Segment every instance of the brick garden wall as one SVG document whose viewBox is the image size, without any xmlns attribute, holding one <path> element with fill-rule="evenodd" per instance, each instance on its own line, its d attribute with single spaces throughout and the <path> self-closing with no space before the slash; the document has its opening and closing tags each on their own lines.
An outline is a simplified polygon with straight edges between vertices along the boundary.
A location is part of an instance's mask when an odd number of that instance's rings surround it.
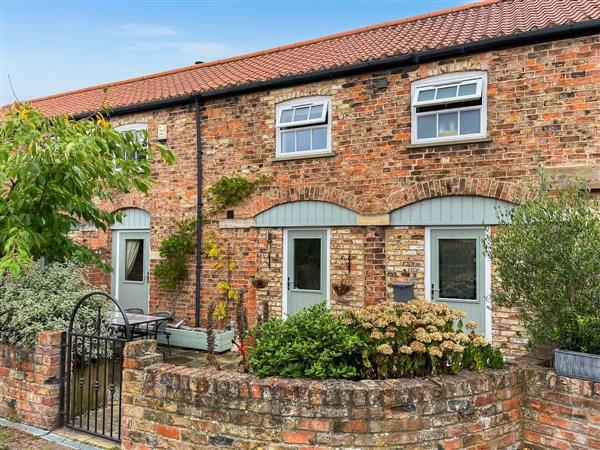
<svg viewBox="0 0 600 450">
<path fill-rule="evenodd" d="M 134 449 L 253 448 L 262 448 L 266 445 L 283 449 L 326 448 L 467 449 L 486 448 L 517 449 L 521 438 L 520 403 L 522 388 L 521 372 L 515 368 L 481 374 L 469 373 L 442 378 L 352 382 L 336 380 L 319 381 L 270 378 L 262 379 L 249 375 L 206 368 L 196 369 L 164 364 L 152 341 L 139 341 L 127 345 L 123 389 L 123 448 Z"/>
<path fill-rule="evenodd" d="M 61 353 L 61 332 L 40 332 L 37 345 L 32 350 L 23 350 L 7 344 L 0 344 L 0 416 L 45 429 L 53 429 L 59 425 L 60 415 L 60 375 Z"/>
<path fill-rule="evenodd" d="M 524 399 L 523 436 L 524 444 L 534 450 L 550 448 L 564 450 L 575 450 L 600 449 L 600 383 L 559 376 L 552 371 L 534 366 L 526 368 L 524 372 L 526 387 Z"/>
</svg>

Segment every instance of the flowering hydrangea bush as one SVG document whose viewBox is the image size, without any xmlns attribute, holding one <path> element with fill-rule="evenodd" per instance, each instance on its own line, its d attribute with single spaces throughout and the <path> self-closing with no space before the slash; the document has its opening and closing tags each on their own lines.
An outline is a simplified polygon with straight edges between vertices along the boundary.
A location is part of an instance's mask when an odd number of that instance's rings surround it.
<svg viewBox="0 0 600 450">
<path fill-rule="evenodd" d="M 464 313 L 451 308 L 446 304 L 416 300 L 405 304 L 388 302 L 359 309 L 352 309 L 343 314 L 342 323 L 354 329 L 366 344 L 362 352 L 362 361 L 361 374 L 362 378 L 379 379 L 432 375 L 447 373 L 457 373 L 464 369 L 480 371 L 487 367 L 501 368 L 504 364 L 500 351 L 488 343 L 485 337 L 475 333 L 478 324 L 469 321 L 463 328 Z"/>
</svg>

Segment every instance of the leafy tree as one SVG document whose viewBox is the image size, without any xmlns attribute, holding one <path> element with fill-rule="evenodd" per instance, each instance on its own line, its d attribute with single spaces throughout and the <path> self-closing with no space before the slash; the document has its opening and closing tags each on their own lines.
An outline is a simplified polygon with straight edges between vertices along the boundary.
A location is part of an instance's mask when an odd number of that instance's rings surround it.
<svg viewBox="0 0 600 450">
<path fill-rule="evenodd" d="M 78 121 L 67 115 L 48 117 L 29 106 L 16 103 L 4 116 L 0 123 L 0 275 L 9 272 L 15 275 L 34 260 L 45 257 L 50 261 L 76 260 L 87 263 L 92 262 L 107 268 L 91 250 L 73 241 L 68 235 L 72 226 L 84 221 L 104 230 L 120 218 L 120 214 L 103 210 L 98 202 L 112 200 L 115 194 L 136 191 L 147 193 L 152 185 L 151 164 L 154 149 L 133 133 L 119 133 L 113 129 L 102 113 Z M 163 147 L 157 146 L 164 163 L 173 164 L 175 155 Z"/>
<path fill-rule="evenodd" d="M 600 311 L 600 220 L 597 202 L 592 199 L 588 187 L 583 183 L 571 181 L 568 186 L 553 193 L 548 190 L 547 183 L 542 174 L 538 187 L 532 189 L 523 201 L 510 211 L 501 214 L 501 224 L 487 242 L 486 251 L 494 261 L 501 286 L 494 294 L 493 300 L 499 305 L 518 308 L 520 319 L 529 334 L 531 345 L 551 343 L 561 343 L 561 339 L 579 317 L 594 316 Z"/>
</svg>

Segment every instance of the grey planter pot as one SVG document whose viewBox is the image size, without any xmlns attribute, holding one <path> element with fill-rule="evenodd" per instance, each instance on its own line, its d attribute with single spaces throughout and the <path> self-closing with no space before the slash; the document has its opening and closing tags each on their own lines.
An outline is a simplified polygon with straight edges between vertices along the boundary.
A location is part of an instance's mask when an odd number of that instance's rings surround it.
<svg viewBox="0 0 600 450">
<path fill-rule="evenodd" d="M 555 349 L 555 371 L 558 375 L 587 380 L 596 382 L 600 382 L 600 355 L 591 354 L 559 349 Z"/>
</svg>

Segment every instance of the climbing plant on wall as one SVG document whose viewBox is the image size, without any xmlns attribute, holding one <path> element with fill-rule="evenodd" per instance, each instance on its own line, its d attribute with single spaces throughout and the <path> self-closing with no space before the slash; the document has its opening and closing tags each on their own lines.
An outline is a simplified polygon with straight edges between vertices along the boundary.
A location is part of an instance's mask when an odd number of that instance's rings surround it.
<svg viewBox="0 0 600 450">
<path fill-rule="evenodd" d="M 220 298 L 214 309 L 213 318 L 221 323 L 228 317 L 230 305 L 239 301 L 239 291 L 232 287 L 233 272 L 238 268 L 238 263 L 235 259 L 231 247 L 231 243 L 222 244 L 218 241 L 222 240 L 217 231 L 212 231 L 204 236 L 204 255 L 214 260 L 213 268 L 220 271 L 224 272 L 224 276 L 220 278 L 216 285 Z M 210 205 L 209 214 L 214 213 L 233 206 L 245 200 L 255 192 L 258 186 L 268 181 L 269 177 L 262 175 L 258 176 L 254 181 L 250 181 L 243 174 L 236 174 L 230 177 L 223 176 L 207 190 Z"/>
<path fill-rule="evenodd" d="M 265 175 L 261 175 L 256 180 L 251 181 L 241 174 L 236 174 L 230 177 L 223 176 L 213 185 L 208 190 L 209 200 L 214 211 L 220 211 L 235 205 L 246 199 L 255 192 L 258 186 L 268 181 L 269 177 Z"/>
<path fill-rule="evenodd" d="M 174 289 L 178 287 L 180 283 L 188 278 L 187 259 L 188 255 L 194 254 L 195 248 L 195 238 L 197 221 L 194 219 L 185 219 L 181 220 L 174 220 L 176 231 L 161 242 L 159 249 L 161 260 L 154 270 L 154 274 L 159 280 L 160 287 L 166 289 Z"/>
</svg>

